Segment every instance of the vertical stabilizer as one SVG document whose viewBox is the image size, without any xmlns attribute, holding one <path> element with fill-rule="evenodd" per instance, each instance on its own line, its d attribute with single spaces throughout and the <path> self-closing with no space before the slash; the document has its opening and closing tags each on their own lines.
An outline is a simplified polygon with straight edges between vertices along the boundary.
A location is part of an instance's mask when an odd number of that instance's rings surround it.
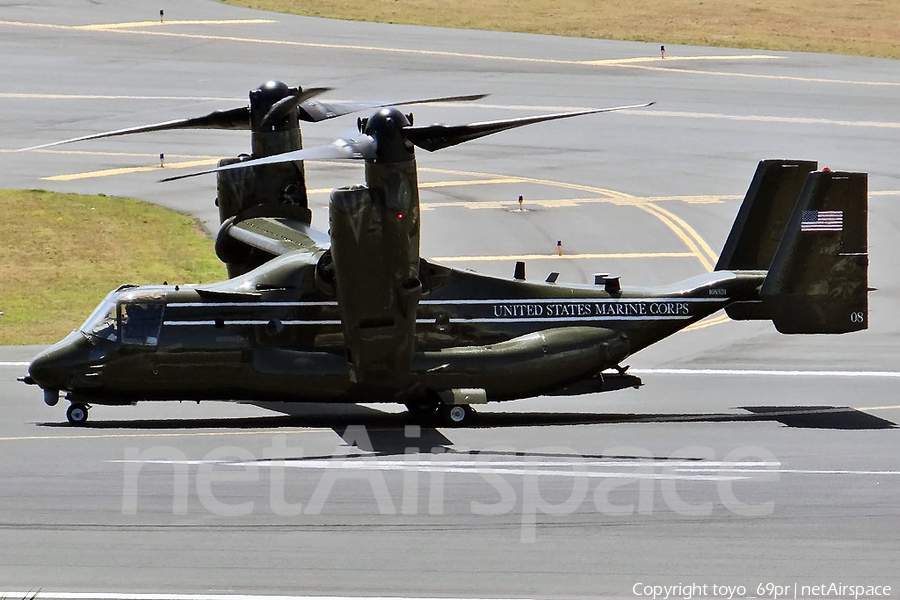
<svg viewBox="0 0 900 600">
<path fill-rule="evenodd" d="M 717 264 L 714 270 L 765 270 L 769 268 L 808 174 L 817 169 L 817 163 L 813 161 L 787 160 L 764 160 L 759 162 L 755 175 L 747 191 Z"/>
<path fill-rule="evenodd" d="M 868 325 L 867 185 L 867 173 L 818 171 L 810 174 L 794 209 L 761 290 L 763 304 L 778 330 L 783 333 L 842 333 L 866 329 Z"/>
</svg>

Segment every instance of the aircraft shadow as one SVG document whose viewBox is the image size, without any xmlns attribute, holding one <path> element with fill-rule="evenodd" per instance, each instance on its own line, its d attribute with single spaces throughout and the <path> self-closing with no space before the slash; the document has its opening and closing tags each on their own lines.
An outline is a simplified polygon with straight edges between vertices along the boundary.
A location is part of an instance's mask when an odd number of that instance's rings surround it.
<svg viewBox="0 0 900 600">
<path fill-rule="evenodd" d="M 415 422 L 407 412 L 387 413 L 357 405 L 259 405 L 271 409 L 289 413 L 275 416 L 234 417 L 202 419 L 161 419 L 90 421 L 79 428 L 96 430 L 117 429 L 156 430 L 225 429 L 271 429 L 305 427 L 331 428 L 343 438 L 351 426 L 365 426 L 369 438 L 378 438 L 382 443 L 371 442 L 373 446 L 387 445 L 400 447 L 417 446 L 425 448 L 451 443 L 437 429 L 452 430 L 441 426 L 437 419 Z M 873 430 L 897 428 L 896 423 L 850 407 L 818 406 L 739 406 L 748 413 L 596 413 L 530 412 L 476 413 L 467 429 L 586 425 L 660 423 L 778 422 L 788 427 L 801 428 L 848 430 Z M 45 422 L 36 424 L 43 427 L 72 427 L 66 422 Z M 409 425 L 420 425 L 418 438 L 410 436 L 405 428 Z"/>
<path fill-rule="evenodd" d="M 656 414 L 622 413 L 587 414 L 583 413 L 504 413 L 480 414 L 470 427 L 507 427 L 549 425 L 615 424 L 626 423 L 696 423 L 725 422 L 757 422 L 774 421 L 793 428 L 837 429 L 853 430 L 886 429 L 898 427 L 894 422 L 849 407 L 813 406 L 767 406 L 763 407 L 737 407 L 750 413 L 660 413 Z"/>
<path fill-rule="evenodd" d="M 778 421 L 789 427 L 800 428 L 855 430 L 890 429 L 898 427 L 896 423 L 850 407 L 814 406 L 775 407 L 771 406 L 748 406 L 741 408 L 750 412 L 754 418 L 746 420 Z"/>
</svg>

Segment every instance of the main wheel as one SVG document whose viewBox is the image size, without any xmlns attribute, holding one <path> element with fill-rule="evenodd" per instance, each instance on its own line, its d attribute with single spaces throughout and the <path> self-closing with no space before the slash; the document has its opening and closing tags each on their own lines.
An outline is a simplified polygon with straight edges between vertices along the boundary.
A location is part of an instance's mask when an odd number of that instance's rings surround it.
<svg viewBox="0 0 900 600">
<path fill-rule="evenodd" d="M 73 403 L 68 408 L 66 414 L 67 419 L 70 424 L 79 426 L 85 424 L 88 418 L 88 406 L 80 403 Z"/>
<path fill-rule="evenodd" d="M 416 421 L 423 421 L 432 418 L 438 408 L 439 403 L 436 401 L 423 400 L 423 401 L 408 403 L 405 405 L 412 419 Z"/>
<path fill-rule="evenodd" d="M 439 409 L 441 420 L 445 425 L 453 427 L 458 427 L 468 423 L 474 411 L 469 405 L 459 404 L 461 405 L 441 405 Z"/>
</svg>

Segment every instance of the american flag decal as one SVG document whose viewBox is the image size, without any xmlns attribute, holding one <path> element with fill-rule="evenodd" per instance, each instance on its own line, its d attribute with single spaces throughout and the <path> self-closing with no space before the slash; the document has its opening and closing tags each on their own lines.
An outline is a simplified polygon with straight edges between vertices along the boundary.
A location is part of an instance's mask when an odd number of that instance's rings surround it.
<svg viewBox="0 0 900 600">
<path fill-rule="evenodd" d="M 804 232 L 822 231 L 841 232 L 843 225 L 843 212 L 839 210 L 825 211 L 812 210 L 802 211 L 800 230 Z"/>
</svg>

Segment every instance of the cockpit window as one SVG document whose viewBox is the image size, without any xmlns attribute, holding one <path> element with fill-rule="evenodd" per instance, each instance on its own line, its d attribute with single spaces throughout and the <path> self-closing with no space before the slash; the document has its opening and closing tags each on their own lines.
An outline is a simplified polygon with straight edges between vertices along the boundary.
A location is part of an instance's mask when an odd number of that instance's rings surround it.
<svg viewBox="0 0 900 600">
<path fill-rule="evenodd" d="M 122 331 L 122 342 L 126 344 L 150 345 L 152 346 L 157 344 L 162 321 L 164 305 L 160 303 L 132 302 L 120 304 L 120 320 Z"/>
<path fill-rule="evenodd" d="M 115 300 L 105 299 L 94 311 L 80 328 L 81 331 L 92 336 L 113 341 L 117 341 L 118 337 L 117 326 L 117 317 Z"/>
</svg>

